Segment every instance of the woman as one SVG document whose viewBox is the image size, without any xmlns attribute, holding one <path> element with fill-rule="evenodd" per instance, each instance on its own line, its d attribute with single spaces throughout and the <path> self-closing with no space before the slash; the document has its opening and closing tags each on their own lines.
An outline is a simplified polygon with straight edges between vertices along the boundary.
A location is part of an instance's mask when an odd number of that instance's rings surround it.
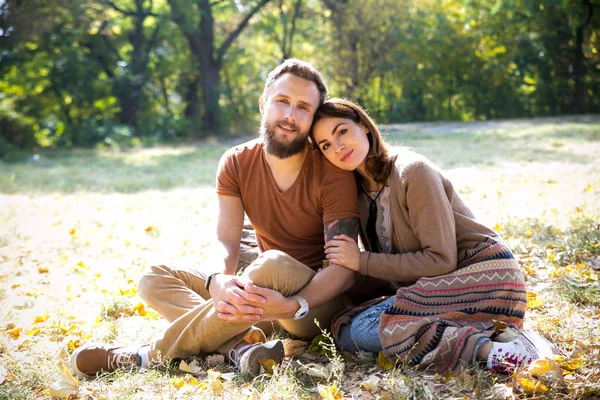
<svg viewBox="0 0 600 400">
<path fill-rule="evenodd" d="M 492 371 L 511 370 L 553 353 L 552 345 L 535 332 L 523 331 L 508 342 L 496 342 L 494 320 L 521 329 L 527 303 L 526 288 L 521 269 L 508 248 L 495 232 L 477 222 L 447 179 L 424 157 L 406 148 L 388 148 L 373 121 L 361 107 L 345 99 L 329 99 L 316 112 L 310 138 L 329 161 L 339 168 L 355 171 L 359 193 L 359 204 L 362 228 L 361 237 L 365 251 L 361 251 L 354 239 L 341 235 L 327 243 L 325 252 L 329 261 L 369 276 L 392 281 L 399 287 L 396 295 L 368 308 L 356 309 L 338 319 L 333 328 L 338 346 L 347 351 L 382 351 L 389 358 L 397 357 L 430 372 L 442 373 L 459 370 L 480 360 Z"/>
</svg>

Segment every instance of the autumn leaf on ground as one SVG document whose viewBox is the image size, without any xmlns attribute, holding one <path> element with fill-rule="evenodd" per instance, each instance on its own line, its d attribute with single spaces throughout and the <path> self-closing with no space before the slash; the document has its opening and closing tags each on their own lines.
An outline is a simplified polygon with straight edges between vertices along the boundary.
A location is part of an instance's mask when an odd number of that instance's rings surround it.
<svg viewBox="0 0 600 400">
<path fill-rule="evenodd" d="M 17 327 L 13 327 L 12 329 L 8 329 L 6 332 L 7 335 L 15 340 L 19 338 L 21 333 L 21 328 Z"/>
<path fill-rule="evenodd" d="M 521 374 L 515 374 L 515 379 L 520 386 L 523 392 L 528 395 L 540 394 L 548 391 L 548 388 L 542 383 L 536 380 L 531 379 Z"/>
<path fill-rule="evenodd" d="M 377 360 L 377 364 L 383 369 L 388 371 L 394 368 L 394 363 L 387 359 L 381 350 L 378 354 Z"/>
<path fill-rule="evenodd" d="M 370 375 L 368 379 L 360 383 L 360 386 L 359 384 L 360 389 L 365 390 L 371 393 L 371 394 L 375 394 L 380 389 L 379 386 L 381 382 L 381 378 L 375 375 Z"/>
<path fill-rule="evenodd" d="M 45 274 L 49 272 L 49 271 L 48 267 L 38 267 L 38 272 L 41 274 Z"/>
<path fill-rule="evenodd" d="M 532 292 L 527 292 L 527 307 L 531 309 L 540 308 L 543 304 L 541 300 L 539 299 L 537 294 Z"/>
<path fill-rule="evenodd" d="M 278 364 L 275 360 L 271 359 L 263 358 L 259 358 L 258 361 L 260 365 L 264 368 L 265 373 L 272 375 L 274 371 L 274 369 Z"/>
<path fill-rule="evenodd" d="M 148 226 L 145 230 L 147 234 L 151 237 L 157 237 L 160 235 L 159 231 L 156 227 L 152 226 Z"/>
<path fill-rule="evenodd" d="M 319 394 L 323 400 L 337 400 L 342 399 L 343 396 L 335 384 L 331 384 L 329 385 L 320 385 L 318 386 Z"/>
<path fill-rule="evenodd" d="M 179 365 L 179 369 L 185 372 L 187 372 L 193 374 L 197 374 L 203 371 L 202 367 L 199 364 L 198 360 L 196 358 L 189 363 L 188 363 L 184 360 L 181 361 Z"/>
<path fill-rule="evenodd" d="M 308 343 L 303 341 L 297 340 L 293 340 L 289 338 L 286 338 L 283 343 L 284 347 L 284 353 L 286 358 L 288 358 L 300 355 L 306 350 Z"/>
<path fill-rule="evenodd" d="M 322 334 L 321 334 L 314 338 L 308 348 L 308 351 L 315 354 L 326 355 L 327 351 L 325 344 L 326 339 L 324 335 Z"/>
<path fill-rule="evenodd" d="M 221 380 L 221 372 L 215 371 L 211 369 L 210 368 L 207 372 L 208 376 L 208 386 L 211 390 L 217 394 L 219 394 L 222 392 L 223 388 Z"/>
<path fill-rule="evenodd" d="M 61 376 L 58 380 L 51 384 L 49 388 L 48 393 L 51 397 L 55 397 L 61 399 L 69 399 L 71 395 L 76 395 L 79 391 L 79 380 L 72 375 L 68 369 L 64 361 L 60 360 L 58 363 L 59 368 L 61 372 Z"/>
<path fill-rule="evenodd" d="M 34 323 L 41 323 L 47 321 L 49 319 L 49 315 L 47 313 L 39 316 L 36 316 L 34 320 Z"/>
</svg>

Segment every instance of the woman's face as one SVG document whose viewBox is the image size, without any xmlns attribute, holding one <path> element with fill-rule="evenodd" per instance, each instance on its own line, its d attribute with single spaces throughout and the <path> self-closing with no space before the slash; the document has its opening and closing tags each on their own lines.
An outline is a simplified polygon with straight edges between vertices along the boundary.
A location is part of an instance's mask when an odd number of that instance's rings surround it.
<svg viewBox="0 0 600 400">
<path fill-rule="evenodd" d="M 367 136 L 367 131 L 364 126 L 349 119 L 329 117 L 324 117 L 313 126 L 313 136 L 318 146 L 326 158 L 333 164 L 339 168 L 346 170 L 354 170 L 362 166 L 369 150 L 369 142 Z"/>
</svg>

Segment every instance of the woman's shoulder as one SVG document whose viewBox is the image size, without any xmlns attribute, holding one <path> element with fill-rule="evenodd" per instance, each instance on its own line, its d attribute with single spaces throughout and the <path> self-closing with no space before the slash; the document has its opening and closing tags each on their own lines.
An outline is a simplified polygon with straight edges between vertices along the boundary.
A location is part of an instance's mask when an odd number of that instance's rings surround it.
<svg viewBox="0 0 600 400">
<path fill-rule="evenodd" d="M 407 147 L 393 147 L 389 152 L 394 161 L 395 170 L 400 177 L 412 174 L 419 174 L 433 171 L 438 172 L 434 164 L 425 156 Z"/>
</svg>

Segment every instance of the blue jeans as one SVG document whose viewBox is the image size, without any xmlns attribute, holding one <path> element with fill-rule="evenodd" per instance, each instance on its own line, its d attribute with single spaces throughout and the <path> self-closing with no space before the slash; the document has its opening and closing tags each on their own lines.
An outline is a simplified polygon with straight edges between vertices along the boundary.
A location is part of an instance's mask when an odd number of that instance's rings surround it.
<svg viewBox="0 0 600 400">
<path fill-rule="evenodd" d="M 341 326 L 336 344 L 341 350 L 353 353 L 358 353 L 359 351 L 378 352 L 382 350 L 379 334 L 379 327 L 380 317 L 383 312 L 393 305 L 394 300 L 393 296 L 376 305 L 371 307 L 352 318 L 348 325 Z"/>
</svg>

